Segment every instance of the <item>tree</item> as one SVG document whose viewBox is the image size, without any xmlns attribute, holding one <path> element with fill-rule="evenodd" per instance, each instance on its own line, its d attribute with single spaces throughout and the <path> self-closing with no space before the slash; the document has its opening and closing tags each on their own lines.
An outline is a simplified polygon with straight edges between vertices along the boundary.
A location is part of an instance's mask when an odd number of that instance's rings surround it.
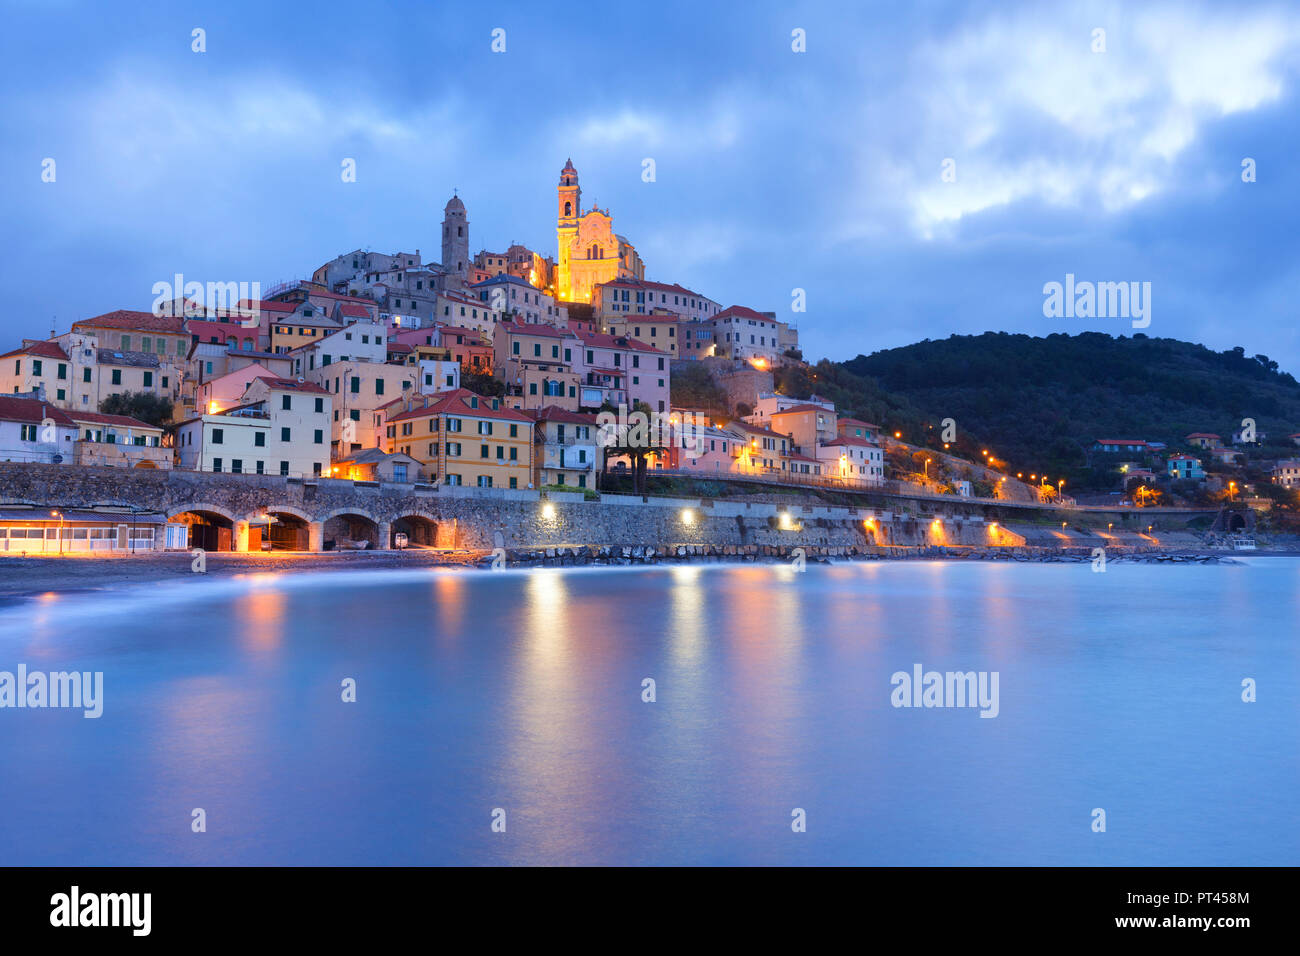
<svg viewBox="0 0 1300 956">
<path fill-rule="evenodd" d="M 125 392 L 111 395 L 100 404 L 99 411 L 104 414 L 128 416 L 153 425 L 162 425 L 169 421 L 172 415 L 172 403 L 169 399 L 146 392 Z"/>
<path fill-rule="evenodd" d="M 608 472 L 608 461 L 611 456 L 626 456 L 631 463 L 634 493 L 644 496 L 646 489 L 647 455 L 651 449 L 658 446 L 654 429 L 650 427 L 654 414 L 650 406 L 645 401 L 636 401 L 633 406 L 626 422 L 602 427 L 599 431 L 603 455 L 602 470 Z M 611 407 L 603 406 L 602 411 L 616 414 Z"/>
<path fill-rule="evenodd" d="M 480 395 L 487 397 L 503 397 L 505 393 L 505 382 L 487 373 L 461 370 L 461 386 Z"/>
</svg>

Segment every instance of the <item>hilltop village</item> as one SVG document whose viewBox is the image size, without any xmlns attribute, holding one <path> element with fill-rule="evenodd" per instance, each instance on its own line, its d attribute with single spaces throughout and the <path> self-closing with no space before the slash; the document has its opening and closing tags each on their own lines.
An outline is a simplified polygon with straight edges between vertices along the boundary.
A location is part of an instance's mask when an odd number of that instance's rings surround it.
<svg viewBox="0 0 1300 956">
<path fill-rule="evenodd" d="M 644 492 L 647 475 L 854 491 L 872 489 L 980 500 L 1074 506 L 1063 479 L 1012 465 L 988 449 L 971 461 L 938 444 L 858 417 L 817 394 L 789 395 L 778 385 L 781 369 L 803 365 L 796 326 L 753 304 L 725 304 L 675 282 L 652 280 L 633 243 L 615 232 L 609 209 L 583 208 L 578 171 L 569 160 L 556 183 L 556 248 L 544 254 L 519 244 L 470 254 L 469 210 L 457 195 L 443 209 L 440 262 L 426 261 L 420 253 L 354 250 L 324 262 L 308 277 L 263 290 L 255 283 L 159 282 L 149 310 L 114 309 L 0 354 L 0 461 L 271 476 L 519 490 Z M 1249 483 L 1207 476 L 1202 460 L 1241 465 L 1257 437 L 1243 432 L 1227 440 L 1209 432 L 1187 435 L 1172 447 L 1145 438 L 1097 437 L 1094 451 L 1117 459 L 1117 505 L 1142 508 L 1200 481 L 1210 495 L 1268 503 Z M 68 551 L 122 547 L 115 515 L 24 513 L 11 507 L 0 513 L 0 550 L 40 551 L 69 533 Z M 674 398 L 673 379 L 690 367 L 724 397 L 725 414 Z M 1300 459 L 1270 462 L 1272 483 L 1289 490 L 1300 487 Z M 168 545 L 193 546 L 211 537 L 197 513 Z M 638 416 L 663 424 L 638 441 L 608 423 Z M 160 529 L 139 528 L 140 547 L 161 547 Z"/>
</svg>

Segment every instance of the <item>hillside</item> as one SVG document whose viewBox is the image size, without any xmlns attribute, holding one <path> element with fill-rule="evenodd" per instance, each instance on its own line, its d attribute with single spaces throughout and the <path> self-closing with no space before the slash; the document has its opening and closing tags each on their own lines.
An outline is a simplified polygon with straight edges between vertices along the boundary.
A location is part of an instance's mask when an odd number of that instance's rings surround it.
<svg viewBox="0 0 1300 956">
<path fill-rule="evenodd" d="M 941 419 L 954 418 L 958 431 L 957 451 L 977 460 L 984 448 L 1008 462 L 1011 469 L 1067 475 L 1075 488 L 1099 487 L 1111 480 L 1092 470 L 1088 449 L 1097 437 L 1147 439 L 1181 447 L 1187 433 L 1213 431 L 1227 440 L 1245 417 L 1252 417 L 1280 453 L 1285 454 L 1286 436 L 1300 430 L 1300 385 L 1265 355 L 1248 356 L 1239 348 L 1218 353 L 1196 344 L 1138 334 L 1130 338 L 1093 333 L 1039 337 L 998 333 L 916 343 L 839 363 L 823 362 L 813 368 L 788 368 L 779 374 L 779 390 L 802 397 L 814 391 L 835 401 L 841 412 L 874 421 L 916 443 L 937 446 Z"/>
</svg>

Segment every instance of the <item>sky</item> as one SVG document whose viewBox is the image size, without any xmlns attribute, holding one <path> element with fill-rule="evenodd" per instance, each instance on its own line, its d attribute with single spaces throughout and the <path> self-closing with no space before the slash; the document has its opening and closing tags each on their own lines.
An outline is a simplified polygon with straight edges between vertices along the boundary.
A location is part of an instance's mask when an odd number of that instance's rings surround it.
<svg viewBox="0 0 1300 956">
<path fill-rule="evenodd" d="M 742 304 L 796 323 L 806 358 L 844 359 L 921 340 L 991 331 L 1135 334 L 1128 317 L 1044 316 L 1045 284 L 1075 281 L 1150 283 L 1150 324 L 1141 332 L 1266 354 L 1300 375 L 1296 290 L 1300 284 L 1300 17 L 1293 6 L 1245 3 L 651 3 L 69 3 L 58 0 L 0 2 L 0 215 L 4 228 L 0 348 L 115 308 L 149 309 L 159 280 L 276 282 L 307 277 L 325 261 L 358 248 L 440 257 L 442 207 L 456 189 L 468 208 L 471 252 L 519 243 L 555 255 L 555 187 L 566 158 L 578 168 L 584 205 L 605 207 L 645 261 L 648 279 L 684 284 L 725 305 Z M 340 175 L 347 159 L 355 161 L 355 183 Z"/>
</svg>

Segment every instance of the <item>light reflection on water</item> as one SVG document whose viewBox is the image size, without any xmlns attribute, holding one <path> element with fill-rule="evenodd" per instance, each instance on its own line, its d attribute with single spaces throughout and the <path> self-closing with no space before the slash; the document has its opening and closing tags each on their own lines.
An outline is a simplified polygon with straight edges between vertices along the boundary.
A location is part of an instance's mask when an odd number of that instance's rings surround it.
<svg viewBox="0 0 1300 956">
<path fill-rule="evenodd" d="M 66 711 L 0 710 L 0 860 L 16 863 L 939 863 L 1292 864 L 1300 845 L 1293 822 L 1297 806 L 1299 560 L 1263 558 L 1236 567 L 1026 566 L 926 562 L 791 566 L 682 566 L 640 569 L 260 575 L 171 587 L 52 597 L 0 612 L 0 668 L 103 670 L 106 713 L 97 721 Z M 892 709 L 890 675 L 916 662 L 928 669 L 1000 672 L 1000 717 L 981 720 L 976 711 Z M 1242 677 L 1259 681 L 1259 702 L 1240 702 Z M 1109 832 L 1092 834 L 1089 812 L 1106 807 Z M 790 832 L 792 808 L 808 811 L 808 833 Z M 207 810 L 208 833 L 190 832 L 192 808 Z M 357 680 L 357 703 L 340 701 L 342 679 Z M 491 833 L 491 811 L 506 809 L 507 833 Z M 641 701 L 643 679 L 655 680 L 657 702 Z"/>
</svg>

